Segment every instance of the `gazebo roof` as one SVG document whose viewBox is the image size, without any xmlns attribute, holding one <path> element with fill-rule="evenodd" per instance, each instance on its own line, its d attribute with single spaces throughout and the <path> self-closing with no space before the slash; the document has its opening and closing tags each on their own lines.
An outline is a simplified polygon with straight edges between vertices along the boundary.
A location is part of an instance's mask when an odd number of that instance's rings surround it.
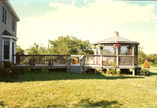
<svg viewBox="0 0 157 108">
<path fill-rule="evenodd" d="M 113 44 L 117 43 L 124 44 L 138 44 L 136 45 L 141 44 L 139 42 L 128 40 L 130 39 L 126 39 L 122 37 L 119 37 L 119 33 L 118 32 L 114 32 L 115 36 L 112 37 L 104 40 L 93 43 L 94 45 L 101 44 Z"/>
</svg>

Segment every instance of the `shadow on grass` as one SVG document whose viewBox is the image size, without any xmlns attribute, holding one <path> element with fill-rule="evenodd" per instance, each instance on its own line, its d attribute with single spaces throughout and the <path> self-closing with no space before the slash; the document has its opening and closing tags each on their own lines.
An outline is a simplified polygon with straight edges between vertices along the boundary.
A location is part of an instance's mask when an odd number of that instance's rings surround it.
<svg viewBox="0 0 157 108">
<path fill-rule="evenodd" d="M 134 76 L 136 77 L 130 76 L 126 76 L 128 75 L 122 76 L 106 76 L 99 74 L 78 74 L 68 73 L 64 71 L 51 71 L 47 72 L 37 71 L 31 71 L 33 72 L 24 73 L 19 75 L 15 78 L 10 78 L 9 80 L 4 78 L 2 78 L 1 77 L 0 82 L 19 82 L 34 81 L 44 81 L 59 80 L 68 80 L 83 79 L 94 79 L 109 80 L 127 79 L 132 79 L 143 78 L 145 77 L 140 77 Z"/>
<path fill-rule="evenodd" d="M 149 76 L 152 76 L 157 75 L 157 73 L 155 72 L 150 72 Z"/>
<path fill-rule="evenodd" d="M 0 107 L 5 107 L 4 102 L 2 101 L 0 101 Z"/>
<path fill-rule="evenodd" d="M 121 106 L 123 104 L 121 104 L 116 101 L 108 101 L 104 100 L 96 102 L 93 102 L 89 99 L 82 99 L 78 105 L 75 106 L 84 107 L 92 108 L 99 107 L 104 107 L 102 108 L 111 107 L 116 107 L 116 108 Z"/>
<path fill-rule="evenodd" d="M 94 101 L 89 99 L 89 98 L 85 99 L 82 99 L 79 103 L 75 104 L 74 104 L 73 108 L 94 108 L 98 107 L 107 108 L 114 108 L 112 107 L 116 108 L 120 108 L 120 106 L 124 105 L 122 104 L 121 104 L 116 101 L 109 101 L 103 100 L 95 102 Z M 55 108 L 53 107 L 57 108 L 55 107 L 60 108 L 58 107 L 65 108 L 69 108 L 64 105 L 55 104 L 53 105 L 47 105 L 46 108 L 53 108 L 51 107 Z"/>
</svg>

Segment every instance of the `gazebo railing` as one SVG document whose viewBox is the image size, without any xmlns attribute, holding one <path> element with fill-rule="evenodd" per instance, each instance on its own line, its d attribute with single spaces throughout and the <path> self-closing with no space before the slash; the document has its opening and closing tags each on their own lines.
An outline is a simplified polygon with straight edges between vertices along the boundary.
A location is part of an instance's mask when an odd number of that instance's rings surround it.
<svg viewBox="0 0 157 108">
<path fill-rule="evenodd" d="M 138 60 L 138 56 L 126 55 L 119 55 L 119 65 L 123 66 L 124 65 L 137 65 L 138 63 L 137 58 Z"/>
<path fill-rule="evenodd" d="M 117 56 L 115 55 L 103 55 L 102 58 L 102 65 L 105 66 L 110 66 L 110 62 L 115 62 L 115 65 L 117 61 L 116 60 Z"/>
<path fill-rule="evenodd" d="M 101 59 L 101 55 L 86 55 L 85 61 L 85 65 L 96 65 L 109 66 L 111 61 L 112 63 L 114 61 L 116 64 L 116 56 L 114 55 L 102 55 L 102 57 Z"/>
</svg>

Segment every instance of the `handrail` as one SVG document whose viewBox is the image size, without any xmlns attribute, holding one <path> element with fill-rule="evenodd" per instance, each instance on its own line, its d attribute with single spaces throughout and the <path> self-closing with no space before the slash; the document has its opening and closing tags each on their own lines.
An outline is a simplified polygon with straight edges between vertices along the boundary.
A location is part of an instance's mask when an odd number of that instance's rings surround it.
<svg viewBox="0 0 157 108">
<path fill-rule="evenodd" d="M 87 56 L 83 55 L 80 57 L 80 73 L 83 73 L 84 71 L 85 61 L 85 57 Z"/>
<path fill-rule="evenodd" d="M 12 56 L 18 56 L 16 55 L 21 56 L 71 56 L 69 55 L 19 55 L 17 54 Z"/>
<path fill-rule="evenodd" d="M 71 57 L 70 55 L 67 59 L 67 71 L 70 69 L 71 65 Z"/>
</svg>

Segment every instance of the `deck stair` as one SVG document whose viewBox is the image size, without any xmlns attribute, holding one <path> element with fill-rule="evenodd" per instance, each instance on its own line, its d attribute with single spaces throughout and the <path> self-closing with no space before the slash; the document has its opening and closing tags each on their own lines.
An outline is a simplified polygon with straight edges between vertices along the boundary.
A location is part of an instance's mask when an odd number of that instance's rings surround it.
<svg viewBox="0 0 157 108">
<path fill-rule="evenodd" d="M 69 70 L 66 72 L 75 73 L 79 73 L 79 74 L 83 73 L 83 69 L 80 68 L 80 66 L 71 66 Z"/>
</svg>

